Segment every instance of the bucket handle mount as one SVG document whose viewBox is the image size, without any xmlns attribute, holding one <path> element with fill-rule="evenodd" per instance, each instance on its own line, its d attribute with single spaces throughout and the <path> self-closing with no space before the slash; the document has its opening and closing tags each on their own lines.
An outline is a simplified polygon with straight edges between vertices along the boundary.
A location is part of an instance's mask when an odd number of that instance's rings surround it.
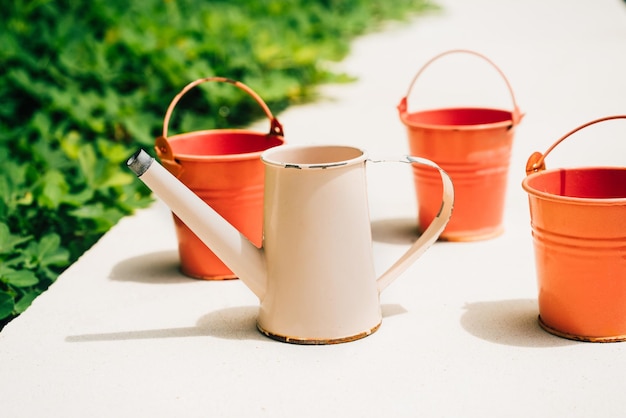
<svg viewBox="0 0 626 418">
<path fill-rule="evenodd" d="M 546 169 L 545 163 L 545 159 L 550 152 L 558 145 L 567 138 L 573 134 L 589 126 L 606 121 L 616 119 L 626 119 L 626 115 L 614 115 L 593 120 L 582 125 L 565 134 L 549 147 L 545 153 L 535 152 L 528 159 L 526 166 L 526 174 L 529 175 Z"/>
<path fill-rule="evenodd" d="M 224 77 L 213 76 L 215 77 L 207 77 L 195 80 L 186 85 L 172 100 L 167 109 L 164 119 L 162 135 L 155 140 L 155 149 L 162 163 L 168 167 L 175 175 L 180 174 L 182 167 L 176 160 L 170 145 L 167 140 L 169 123 L 172 114 L 175 107 L 183 96 L 190 90 L 200 84 L 207 82 L 222 82 L 231 84 L 241 89 L 251 96 L 260 106 L 270 121 L 270 128 L 268 136 L 284 136 L 283 128 L 279 121 L 275 118 L 267 105 L 258 94 L 244 83 Z"/>
<path fill-rule="evenodd" d="M 500 68 L 491 60 L 482 54 L 471 50 L 461 49 L 454 49 L 452 50 L 446 51 L 435 56 L 425 63 L 413 78 L 405 95 L 398 106 L 398 110 L 401 112 L 406 112 L 408 108 L 408 98 L 417 80 L 426 69 L 428 67 L 435 61 L 443 57 L 444 56 L 456 53 L 467 53 L 481 58 L 491 65 L 500 75 L 504 81 L 512 99 L 513 105 L 513 110 L 511 114 L 513 126 L 518 125 L 521 121 L 523 114 L 520 110 L 518 105 L 511 85 L 508 79 Z"/>
</svg>

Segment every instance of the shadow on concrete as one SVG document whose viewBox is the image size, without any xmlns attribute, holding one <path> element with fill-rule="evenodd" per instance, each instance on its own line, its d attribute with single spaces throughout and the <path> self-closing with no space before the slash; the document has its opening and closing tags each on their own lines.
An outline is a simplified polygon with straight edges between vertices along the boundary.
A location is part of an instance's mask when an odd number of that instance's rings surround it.
<svg viewBox="0 0 626 418">
<path fill-rule="evenodd" d="M 109 276 L 110 279 L 115 281 L 134 282 L 150 284 L 176 284 L 186 282 L 191 282 L 194 280 L 182 274 L 179 269 L 180 264 L 178 253 L 175 249 L 170 251 L 162 251 L 144 254 L 139 256 L 128 258 L 116 264 L 113 268 Z"/>
<path fill-rule="evenodd" d="M 511 346 L 526 347 L 555 347 L 576 344 L 576 342 L 554 336 L 542 330 L 538 323 L 538 312 L 537 301 L 532 299 L 515 299 L 507 300 L 467 303 L 464 308 L 465 312 L 461 318 L 461 324 L 466 331 L 477 337 L 490 342 Z"/>
<path fill-rule="evenodd" d="M 186 327 L 142 330 L 134 330 L 104 333 L 98 333 L 66 336 L 65 341 L 70 343 L 113 341 L 123 341 L 176 338 L 203 337 L 210 337 L 234 340 L 253 340 L 270 342 L 274 341 L 260 334 L 256 327 L 259 306 L 242 306 L 222 309 L 214 311 L 200 317 L 195 326 Z M 406 313 L 405 309 L 401 306 L 396 304 L 387 304 L 381 306 L 383 318 L 389 317 Z"/>
<path fill-rule="evenodd" d="M 391 219 L 387 219 L 375 220 L 371 222 L 372 234 L 372 239 L 377 242 L 401 245 L 409 245 L 415 242 L 420 236 L 415 219 L 411 218 L 401 218 L 397 219 L 393 218 Z"/>
</svg>

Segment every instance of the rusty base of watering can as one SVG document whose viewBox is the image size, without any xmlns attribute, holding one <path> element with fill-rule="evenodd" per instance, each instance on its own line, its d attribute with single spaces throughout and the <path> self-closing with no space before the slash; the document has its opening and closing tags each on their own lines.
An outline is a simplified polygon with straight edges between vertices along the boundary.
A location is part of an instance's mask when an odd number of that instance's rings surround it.
<svg viewBox="0 0 626 418">
<path fill-rule="evenodd" d="M 319 339 L 295 337 L 281 335 L 270 332 L 264 329 L 257 323 L 257 329 L 266 336 L 274 340 L 281 342 L 302 345 L 326 345 L 337 344 L 355 341 L 366 337 L 374 333 L 380 328 L 381 322 L 379 322 L 376 326 L 369 330 L 353 335 L 341 338 L 323 339 Z"/>
<path fill-rule="evenodd" d="M 595 336 L 584 336 L 572 334 L 565 332 L 560 331 L 551 327 L 545 323 L 539 314 L 538 318 L 538 322 L 542 329 L 549 333 L 562 338 L 578 341 L 587 342 L 606 343 L 617 342 L 621 342 L 626 341 L 626 335 L 608 336 L 601 337 Z"/>
</svg>

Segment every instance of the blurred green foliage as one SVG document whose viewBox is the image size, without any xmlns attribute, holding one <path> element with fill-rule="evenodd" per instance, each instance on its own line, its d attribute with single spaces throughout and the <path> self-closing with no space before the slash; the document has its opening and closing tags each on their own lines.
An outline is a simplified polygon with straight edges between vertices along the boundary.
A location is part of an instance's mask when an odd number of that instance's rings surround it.
<svg viewBox="0 0 626 418">
<path fill-rule="evenodd" d="M 349 80 L 347 75 L 330 73 L 325 63 L 342 59 L 348 52 L 351 39 L 390 19 L 401 19 L 431 7 L 427 0 L 241 0 L 237 1 L 199 0 L 144 0 L 133 2 L 117 0 L 0 0 L 3 18 L 0 24 L 0 261 L 0 326 L 20 313 L 72 263 L 122 217 L 151 202 L 149 192 L 122 166 L 129 155 L 140 146 L 151 150 L 155 136 L 159 134 L 167 104 L 185 85 L 195 79 L 216 75 L 242 81 L 256 91 L 276 113 L 293 103 L 313 99 L 316 84 Z M 173 116 L 170 129 L 179 132 L 246 125 L 263 114 L 256 103 L 240 89 L 218 83 L 208 83 L 186 94 Z"/>
</svg>

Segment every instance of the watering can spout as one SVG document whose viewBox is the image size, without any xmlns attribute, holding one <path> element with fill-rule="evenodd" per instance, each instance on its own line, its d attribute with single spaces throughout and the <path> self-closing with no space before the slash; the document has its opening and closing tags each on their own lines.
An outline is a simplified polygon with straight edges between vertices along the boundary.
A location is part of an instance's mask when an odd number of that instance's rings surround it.
<svg viewBox="0 0 626 418">
<path fill-rule="evenodd" d="M 128 159 L 127 166 L 170 208 L 172 212 L 182 220 L 233 272 L 238 277 L 262 300 L 265 294 L 267 276 L 265 259 L 263 250 L 256 247 L 241 233 L 161 165 L 144 150 L 140 150 Z"/>
</svg>

